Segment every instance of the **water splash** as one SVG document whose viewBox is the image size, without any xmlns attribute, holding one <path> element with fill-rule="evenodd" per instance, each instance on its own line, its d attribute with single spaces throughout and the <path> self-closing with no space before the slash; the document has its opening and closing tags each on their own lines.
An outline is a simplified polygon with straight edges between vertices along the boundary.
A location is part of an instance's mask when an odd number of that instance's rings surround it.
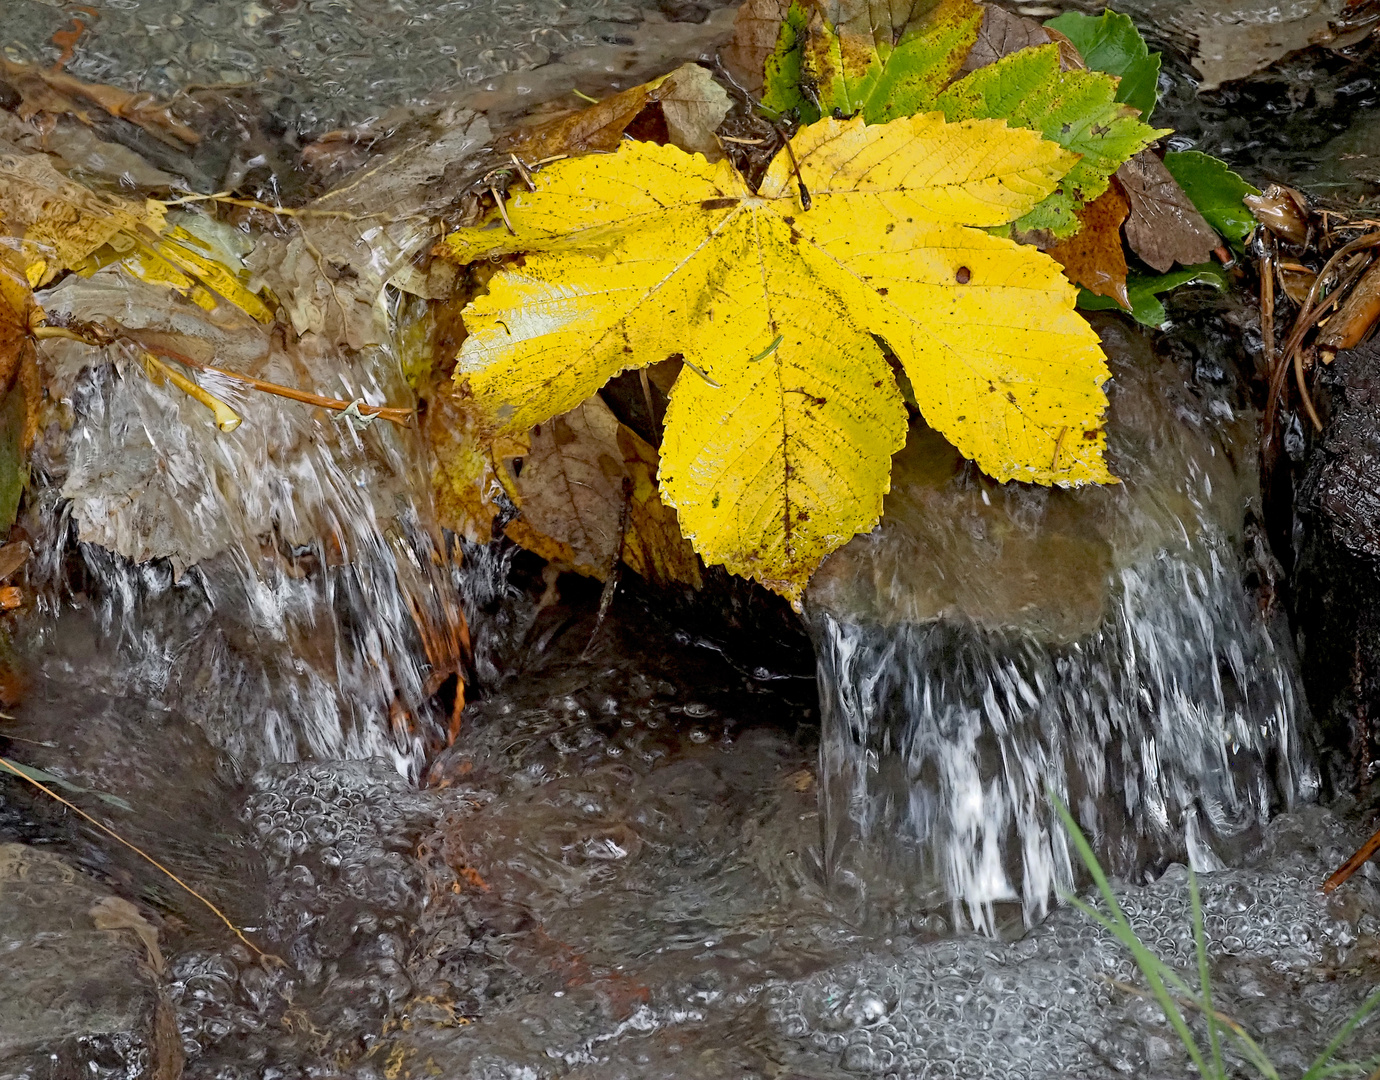
<svg viewBox="0 0 1380 1080">
<path fill-rule="evenodd" d="M 377 423 L 362 431 L 321 411 L 218 381 L 212 388 L 246 418 L 234 434 L 219 434 L 205 409 L 171 386 L 154 384 L 126 355 L 72 343 L 57 359 L 55 386 L 70 421 L 65 431 L 50 425 L 39 462 L 46 476 L 29 527 L 37 536 L 48 610 L 73 601 L 96 605 L 111 647 L 126 652 L 130 691 L 196 702 L 207 733 L 241 765 L 306 758 L 388 758 L 404 774 L 416 776 L 427 741 L 445 729 L 432 700 L 439 681 L 458 660 L 459 597 L 451 564 L 432 529 L 425 453 L 417 432 Z M 246 366 L 268 380 L 317 387 L 374 404 L 412 401 L 393 348 L 342 350 L 283 343 L 250 325 L 238 338 Z M 142 299 L 152 312 L 161 298 L 141 298 L 141 283 L 99 275 L 66 283 L 44 298 L 48 311 L 91 310 L 104 290 L 124 298 L 127 325 L 138 325 Z"/>
<path fill-rule="evenodd" d="M 1107 326 L 1103 335 L 1117 375 L 1111 426 L 1113 462 L 1124 482 L 1116 491 L 1040 492 L 978 479 L 927 434 L 914 439 L 901 459 L 883 527 L 835 557 L 814 592 L 811 624 L 817 652 L 822 718 L 821 777 L 826 871 L 869 909 L 944 910 L 989 932 L 1042 919 L 1056 890 L 1074 885 L 1071 855 L 1048 806 L 1047 788 L 1068 802 L 1111 871 L 1131 877 L 1189 857 L 1200 870 L 1233 862 L 1273 812 L 1316 793 L 1318 780 L 1295 727 L 1301 706 L 1292 658 L 1242 586 L 1241 525 L 1254 489 L 1249 417 L 1216 394 L 1194 402 L 1133 333 Z"/>
</svg>

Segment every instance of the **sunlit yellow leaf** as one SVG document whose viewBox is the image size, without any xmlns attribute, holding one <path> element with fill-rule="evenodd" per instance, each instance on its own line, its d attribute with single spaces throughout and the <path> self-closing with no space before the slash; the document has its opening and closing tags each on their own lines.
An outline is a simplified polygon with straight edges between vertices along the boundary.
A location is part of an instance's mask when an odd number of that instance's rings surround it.
<svg viewBox="0 0 1380 1080">
<path fill-rule="evenodd" d="M 822 557 L 877 522 L 893 455 L 905 439 L 906 415 L 880 337 L 904 366 L 926 419 L 996 479 L 1068 484 L 1111 481 L 1102 457 L 1105 365 L 1094 333 L 1073 310 L 1075 291 L 1047 255 L 981 231 L 1019 218 L 1050 193 L 1078 158 L 1038 135 L 991 119 L 951 124 L 931 113 L 874 126 L 830 119 L 801 129 L 792 141 L 793 155 L 779 154 L 755 193 L 727 161 L 715 165 L 671 147 L 626 142 L 616 154 L 560 162 L 538 175 L 536 192 L 515 192 L 507 207 L 513 228 L 462 229 L 446 241 L 461 261 L 504 252 L 525 252 L 523 263 L 500 272 L 464 314 L 468 331 L 456 372 L 503 430 L 518 431 L 575 407 L 618 372 L 679 354 L 686 360 L 667 413 L 660 478 L 664 497 L 678 510 L 682 530 L 706 560 L 756 578 L 795 600 Z"/>
</svg>

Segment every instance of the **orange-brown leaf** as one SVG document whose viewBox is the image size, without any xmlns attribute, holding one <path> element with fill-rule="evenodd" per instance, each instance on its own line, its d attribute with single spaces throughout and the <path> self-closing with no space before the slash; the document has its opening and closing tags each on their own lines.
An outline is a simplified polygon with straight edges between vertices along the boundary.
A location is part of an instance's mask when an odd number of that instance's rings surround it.
<svg viewBox="0 0 1380 1080">
<path fill-rule="evenodd" d="M 763 87 L 765 63 L 775 47 L 781 24 L 785 18 L 790 5 L 789 0 L 747 0 L 739 8 L 735 17 L 733 39 L 720 52 L 720 58 L 731 75 L 750 94 L 759 94 Z"/>
<path fill-rule="evenodd" d="M 1082 226 L 1075 235 L 1049 248 L 1046 252 L 1062 265 L 1068 278 L 1096 294 L 1114 299 L 1125 308 L 1130 308 L 1126 282 L 1128 269 L 1122 242 L 1121 227 L 1129 212 L 1129 203 L 1113 184 L 1105 193 L 1076 212 Z"/>
</svg>

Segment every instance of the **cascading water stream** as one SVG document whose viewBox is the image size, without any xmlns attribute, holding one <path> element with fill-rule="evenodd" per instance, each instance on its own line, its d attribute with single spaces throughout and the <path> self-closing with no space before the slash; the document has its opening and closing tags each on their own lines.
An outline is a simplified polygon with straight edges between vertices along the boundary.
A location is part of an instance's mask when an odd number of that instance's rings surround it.
<svg viewBox="0 0 1380 1080">
<path fill-rule="evenodd" d="M 459 599 L 449 560 L 432 530 L 425 456 L 417 431 L 378 421 L 363 428 L 337 416 L 208 376 L 205 383 L 245 418 L 233 435 L 218 434 L 203 407 L 172 386 L 154 384 L 130 353 L 64 342 L 54 387 L 63 398 L 70 425 L 47 435 L 43 495 L 30 520 L 48 607 L 54 611 L 69 600 L 73 556 L 111 647 L 129 654 L 124 669 L 131 684 L 181 703 L 192 701 L 210 738 L 243 766 L 294 760 L 382 757 L 415 778 L 428 741 L 445 729 L 431 698 L 459 659 Z M 271 382 L 337 387 L 344 399 L 408 405 L 413 399 L 392 347 L 350 350 L 284 344 L 244 318 L 213 343 Z M 158 297 L 140 283 L 103 274 L 72 279 L 41 297 L 50 314 L 77 311 L 85 318 L 117 309 L 126 327 L 160 329 Z"/>
<path fill-rule="evenodd" d="M 917 435 L 900 458 L 882 527 L 835 556 L 814 589 L 811 625 L 818 657 L 822 721 L 821 777 L 826 873 L 870 904 L 953 910 L 953 919 L 993 932 L 1017 909 L 1025 927 L 1043 917 L 1056 890 L 1073 887 L 1075 864 L 1046 796 L 1050 790 L 1068 803 L 1111 870 L 1131 878 L 1179 859 L 1208 870 L 1236 861 L 1272 814 L 1316 793 L 1318 779 L 1296 727 L 1302 706 L 1290 656 L 1242 585 L 1242 519 L 1255 494 L 1248 420 L 1216 389 L 1194 401 L 1134 332 L 1104 323 L 1104 341 L 1114 365 L 1110 453 L 1124 484 L 1112 491 L 1042 492 L 994 486 L 972 475 L 934 436 Z"/>
</svg>

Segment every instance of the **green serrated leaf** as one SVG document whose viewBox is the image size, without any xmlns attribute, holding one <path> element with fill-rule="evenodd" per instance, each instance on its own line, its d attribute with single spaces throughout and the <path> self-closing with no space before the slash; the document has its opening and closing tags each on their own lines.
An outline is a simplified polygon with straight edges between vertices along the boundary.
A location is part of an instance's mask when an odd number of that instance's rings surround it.
<svg viewBox="0 0 1380 1080">
<path fill-rule="evenodd" d="M 943 0 L 914 25 L 907 27 L 893 47 L 886 34 L 881 37 L 842 33 L 827 22 L 820 21 L 810 31 L 803 50 L 802 81 L 814 87 L 818 97 L 818 115 L 852 116 L 861 113 L 867 123 L 880 123 L 923 111 L 957 73 L 978 35 L 983 19 L 982 9 L 970 0 Z"/>
<path fill-rule="evenodd" d="M 1108 10 L 1097 18 L 1070 11 L 1043 24 L 1061 33 L 1073 43 L 1090 69 L 1116 76 L 1120 79 L 1116 100 L 1139 110 L 1143 118 L 1148 120 L 1157 102 L 1161 54 L 1151 52 L 1129 16 Z"/>
<path fill-rule="evenodd" d="M 1130 314 L 1143 325 L 1155 328 L 1164 326 L 1168 319 L 1166 310 L 1157 296 L 1189 284 L 1208 284 L 1222 291 L 1228 287 L 1228 280 L 1222 269 L 1214 263 L 1205 263 L 1160 275 L 1129 275 L 1127 279 L 1127 291 L 1131 304 Z M 1084 288 L 1080 288 L 1077 304 L 1082 310 L 1122 310 L 1115 300 L 1092 293 Z"/>
<path fill-rule="evenodd" d="M 129 812 L 133 812 L 133 807 L 125 800 L 117 796 L 101 791 L 80 786 L 46 770 L 22 764 L 7 758 L 0 757 L 0 762 L 4 762 L 8 769 L 38 783 L 58 787 L 73 793 L 92 795 L 108 804 Z"/>
<path fill-rule="evenodd" d="M 781 26 L 773 53 L 767 59 L 764 71 L 764 85 L 761 108 L 773 121 L 794 111 L 803 123 L 812 123 L 819 119 L 819 109 L 802 93 L 803 53 L 809 18 L 808 14 L 798 0 L 793 1 Z"/>
<path fill-rule="evenodd" d="M 1256 225 L 1256 221 L 1243 202 L 1244 196 L 1261 194 L 1260 190 L 1246 182 L 1221 160 L 1198 151 L 1166 152 L 1164 159 L 1165 166 L 1210 225 L 1220 234 L 1240 248 Z"/>
<path fill-rule="evenodd" d="M 1116 100 L 1117 82 L 1104 72 L 1061 71 L 1057 44 L 1020 50 L 966 76 L 938 97 L 933 104 L 951 121 L 978 118 L 1005 119 L 1010 126 L 1036 129 L 1045 137 L 1082 156 L 1054 193 L 1015 223 L 1017 231 L 1047 230 L 1060 239 L 1070 236 L 1078 230 L 1077 209 L 1106 191 L 1111 174 L 1126 160 L 1167 132 L 1152 129 Z"/>
</svg>

